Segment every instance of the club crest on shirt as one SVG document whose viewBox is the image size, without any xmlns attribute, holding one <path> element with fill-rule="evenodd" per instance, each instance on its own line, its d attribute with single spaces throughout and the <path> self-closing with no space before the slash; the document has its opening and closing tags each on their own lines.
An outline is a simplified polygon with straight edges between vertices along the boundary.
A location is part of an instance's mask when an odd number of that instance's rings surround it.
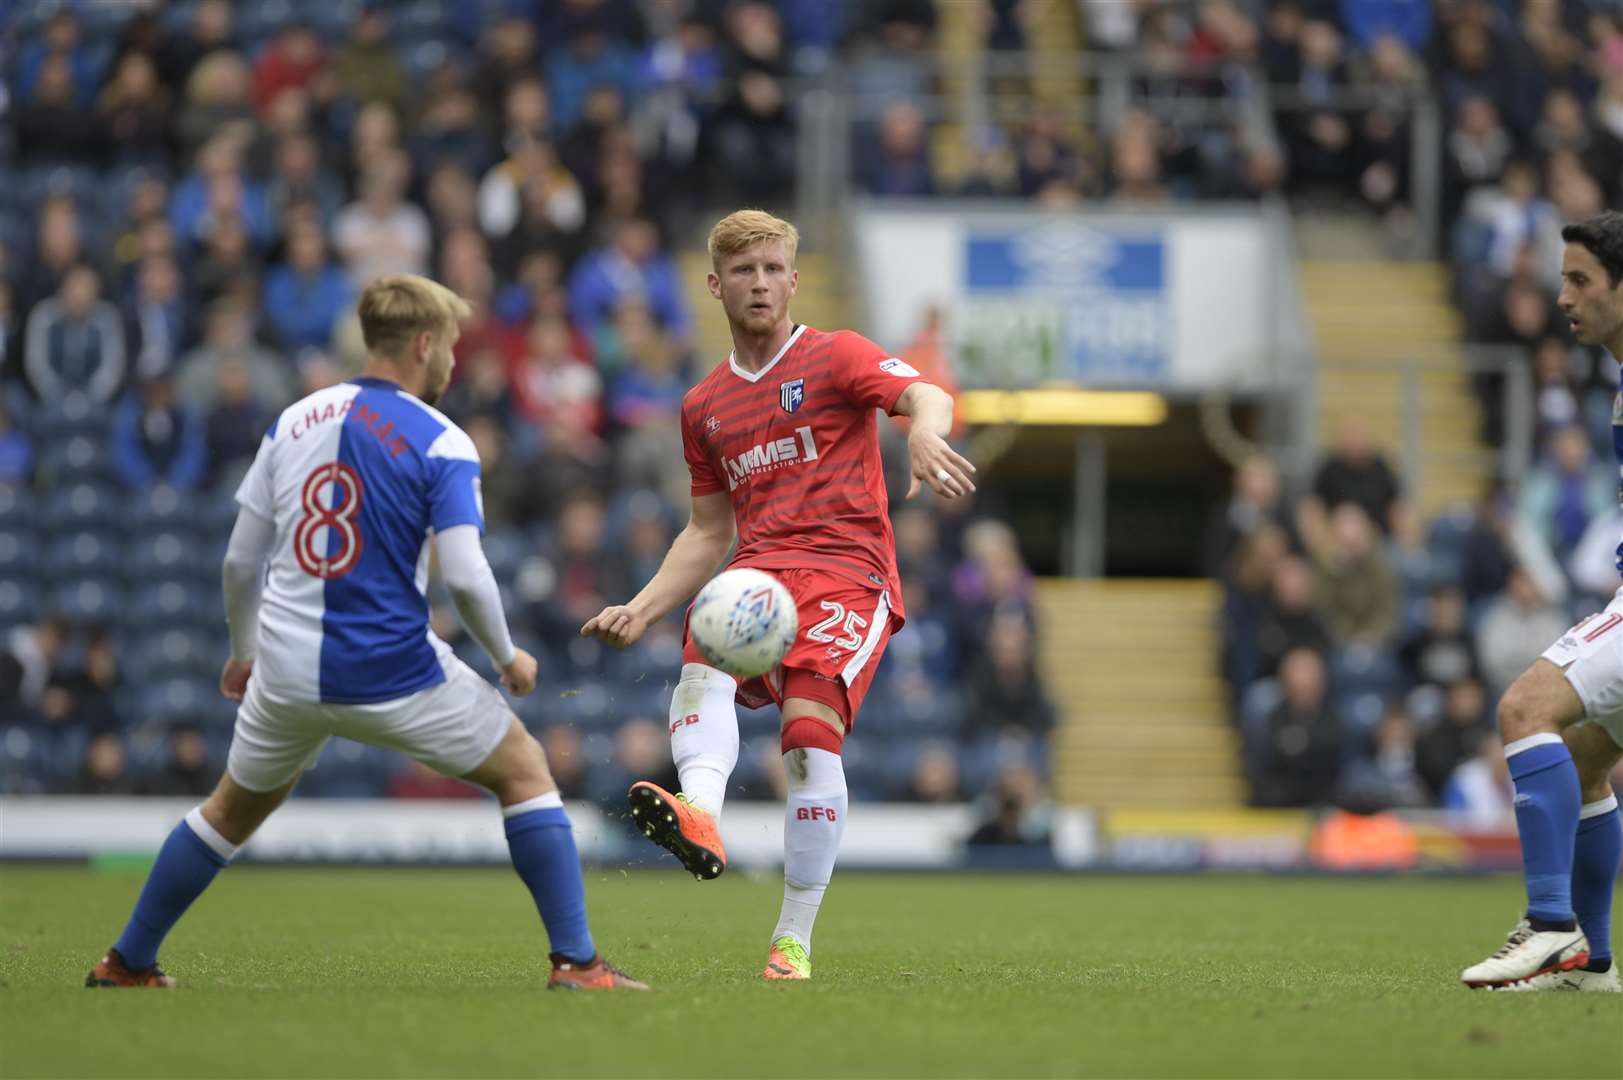
<svg viewBox="0 0 1623 1080">
<path fill-rule="evenodd" d="M 712 415 L 706 420 L 704 428 L 706 434 L 712 436 L 716 434 L 720 429 L 721 423 L 718 417 Z"/>
<path fill-rule="evenodd" d="M 780 405 L 786 412 L 793 413 L 800 408 L 804 400 L 804 377 L 780 383 Z"/>
</svg>

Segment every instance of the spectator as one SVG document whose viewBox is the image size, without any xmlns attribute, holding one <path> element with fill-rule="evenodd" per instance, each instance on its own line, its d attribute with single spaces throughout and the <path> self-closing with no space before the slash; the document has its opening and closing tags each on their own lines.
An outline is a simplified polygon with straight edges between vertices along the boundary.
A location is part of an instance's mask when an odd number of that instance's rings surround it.
<svg viewBox="0 0 1623 1080">
<path fill-rule="evenodd" d="M 284 348 L 291 351 L 305 346 L 322 347 L 330 341 L 336 320 L 354 303 L 355 293 L 343 271 L 328 260 L 325 237 L 318 225 L 306 224 L 291 231 L 287 238 L 287 262 L 271 269 L 265 280 L 264 309 Z"/>
<path fill-rule="evenodd" d="M 1325 665 L 1319 654 L 1303 648 L 1285 655 L 1280 667 L 1281 702 L 1267 717 L 1247 757 L 1252 763 L 1252 805 L 1264 807 L 1305 807 L 1328 801 L 1339 777 L 1341 758 L 1341 724 L 1327 697 Z"/>
<path fill-rule="evenodd" d="M 237 303 L 226 298 L 218 303 L 207 313 L 203 341 L 181 359 L 178 371 L 180 398 L 196 409 L 205 413 L 213 407 L 220 384 L 220 371 L 227 363 L 238 362 L 248 372 L 252 389 L 250 395 L 260 409 L 278 412 L 295 399 L 297 387 L 294 375 L 283 358 L 253 340 L 250 312 Z"/>
<path fill-rule="evenodd" d="M 969 733 L 973 736 L 998 735 L 1014 732 L 1041 745 L 1055 725 L 1055 709 L 1045 692 L 1037 672 L 1032 628 L 1021 614 L 1001 614 L 993 617 L 985 635 L 985 650 L 973 659 L 967 676 L 968 714 Z"/>
<path fill-rule="evenodd" d="M 389 11 L 382 3 L 370 3 L 362 11 L 351 27 L 349 39 L 338 51 L 334 65 L 338 88 L 352 101 L 363 104 L 380 100 L 398 109 L 405 97 L 406 77 L 398 52 L 389 40 Z"/>
<path fill-rule="evenodd" d="M 1533 577 L 1519 566 L 1511 574 L 1503 594 L 1490 604 L 1477 623 L 1475 638 L 1485 680 L 1491 693 L 1497 698 L 1542 652 L 1547 646 L 1565 633 L 1570 621 L 1562 610 L 1542 596 Z"/>
<path fill-rule="evenodd" d="M 508 159 L 491 169 L 480 185 L 478 195 L 480 228 L 492 239 L 500 239 L 514 232 L 523 221 L 530 235 L 572 237 L 582 229 L 586 216 L 585 197 L 574 176 L 560 162 L 552 145 L 546 141 L 525 139 Z"/>
<path fill-rule="evenodd" d="M 1277 467 L 1269 457 L 1259 454 L 1246 459 L 1234 473 L 1234 488 L 1231 497 L 1207 523 L 1202 544 L 1202 563 L 1208 576 L 1219 577 L 1225 573 L 1234 555 L 1246 537 L 1265 524 L 1277 526 L 1290 536 L 1292 528 L 1282 496 Z"/>
<path fill-rule="evenodd" d="M 238 479 L 252 462 L 274 414 L 254 397 L 253 376 L 240 354 L 227 355 L 214 369 L 216 377 L 211 406 L 207 411 L 205 431 L 210 484 L 219 486 L 223 478 Z"/>
<path fill-rule="evenodd" d="M 1257 676 L 1274 677 L 1284 656 L 1297 649 L 1304 648 L 1323 653 L 1331 647 L 1330 634 L 1315 605 L 1315 579 L 1313 569 L 1305 560 L 1287 555 L 1276 563 L 1273 570 L 1270 595 L 1262 610 L 1256 633 L 1256 644 L 1260 659 Z"/>
<path fill-rule="evenodd" d="M 336 179 L 322 166 L 319 146 L 313 137 L 301 134 L 286 137 L 278 142 L 275 149 L 273 170 L 265 188 L 265 201 L 273 220 L 282 222 L 295 206 L 310 205 L 317 208 L 324 227 L 334 221 L 342 201 L 342 190 Z"/>
<path fill-rule="evenodd" d="M 427 799 L 432 800 L 481 798 L 482 793 L 478 788 L 458 778 L 442 775 L 429 766 L 418 761 L 407 759 L 389 781 L 388 796 L 395 799 Z"/>
<path fill-rule="evenodd" d="M 1456 822 L 1475 828 L 1505 832 L 1514 827 L 1514 789 L 1500 739 L 1492 733 L 1483 735 L 1475 754 L 1459 766 L 1451 776 L 1442 796 L 1442 806 Z"/>
<path fill-rule="evenodd" d="M 1398 705 L 1388 708 L 1374 731 L 1368 754 L 1349 769 L 1345 785 L 1346 792 L 1366 806 L 1376 806 L 1383 809 L 1420 807 L 1429 804 L 1428 794 L 1417 770 L 1417 756 L 1414 732 L 1408 713 Z"/>
<path fill-rule="evenodd" d="M 361 184 L 366 174 L 380 168 L 399 168 L 402 192 L 407 188 L 410 174 L 409 159 L 403 155 L 400 117 L 394 109 L 385 103 L 375 101 L 361 107 L 350 130 L 350 145 L 349 174 L 352 188 L 364 194 Z"/>
<path fill-rule="evenodd" d="M 1489 730 L 1489 717 L 1485 692 L 1481 683 L 1473 677 L 1464 677 L 1448 685 L 1445 692 L 1442 715 L 1420 738 L 1417 745 L 1417 769 L 1435 799 L 1444 797 L 1445 789 L 1458 766 L 1474 754 Z"/>
<path fill-rule="evenodd" d="M 105 149 L 104 133 L 93 114 L 83 109 L 77 102 L 70 63 L 65 57 L 53 56 L 42 62 L 36 87 L 17 109 L 14 121 L 21 161 L 28 165 L 70 165 L 91 166 L 100 165 Z"/>
<path fill-rule="evenodd" d="M 253 138 L 255 122 L 251 101 L 252 76 L 249 67 L 239 54 L 223 49 L 204 56 L 191 71 L 186 84 L 186 102 L 176 115 L 175 128 L 181 147 L 182 160 L 190 160 L 199 148 L 207 142 L 223 137 L 245 147 Z"/>
<path fill-rule="evenodd" d="M 472 174 L 484 171 L 498 155 L 497 145 L 485 127 L 477 95 L 465 86 L 454 85 L 424 102 L 422 113 L 415 125 L 409 144 L 412 157 L 421 172 L 448 165 Z"/>
<path fill-rule="evenodd" d="M 1435 588 L 1428 599 L 1424 623 L 1419 632 L 1404 644 L 1399 654 L 1407 684 L 1411 687 L 1423 684 L 1446 686 L 1479 676 L 1479 666 L 1474 644 L 1466 625 L 1466 602 L 1464 593 L 1453 585 Z"/>
<path fill-rule="evenodd" d="M 133 778 L 128 773 L 126 752 L 122 739 L 114 732 L 104 732 L 91 738 L 86 746 L 81 766 L 72 788 L 73 794 L 102 796 L 134 794 L 135 789 Z"/>
<path fill-rule="evenodd" d="M 667 734 L 662 725 L 646 718 L 634 718 L 623 723 L 615 733 L 613 757 L 606 768 L 595 771 L 592 777 L 593 798 L 600 808 L 622 820 L 627 828 L 631 827 L 630 817 L 625 812 L 625 789 L 636 780 L 646 780 L 664 787 L 670 784 L 680 785 L 675 767 L 670 758 Z"/>
<path fill-rule="evenodd" d="M 244 176 L 241 146 L 231 138 L 221 137 L 209 142 L 199 151 L 196 171 L 175 187 L 170 208 L 171 222 L 179 239 L 188 244 L 208 243 L 215 232 L 230 225 L 238 225 L 246 231 L 254 247 L 266 247 L 274 235 L 275 226 L 261 186 Z"/>
<path fill-rule="evenodd" d="M 120 681 L 119 667 L 110 636 L 104 629 L 97 627 L 85 634 L 81 650 L 61 649 L 62 639 L 58 638 L 58 648 L 51 653 L 50 673 L 39 701 L 40 716 L 48 725 L 60 730 L 71 728 L 93 733 L 116 729 L 119 723 L 115 700 Z"/>
<path fill-rule="evenodd" d="M 1303 533 L 1317 573 L 1316 591 L 1332 640 L 1340 646 L 1355 644 L 1386 646 L 1397 628 L 1398 606 L 1398 582 L 1381 547 L 1379 533 L 1359 504 L 1350 501 L 1339 504 L 1331 515 L 1328 529 L 1305 528 Z"/>
<path fill-rule="evenodd" d="M 1157 124 L 1148 114 L 1135 110 L 1125 117 L 1112 142 L 1110 160 L 1110 197 L 1118 204 L 1151 206 L 1168 200 L 1168 192 L 1161 182 L 1162 166 L 1156 139 Z"/>
<path fill-rule="evenodd" d="M 1501 122 L 1498 110 L 1491 98 L 1472 95 L 1461 103 L 1445 144 L 1442 217 L 1452 222 L 1472 187 L 1497 181 L 1514 152 L 1514 141 Z"/>
<path fill-rule="evenodd" d="M 535 27 L 531 22 L 521 17 L 512 16 L 487 24 L 480 48 L 480 61 L 475 76 L 475 85 L 486 113 L 494 116 L 501 111 L 511 86 L 521 78 L 530 77 L 543 68 L 536 50 Z"/>
<path fill-rule="evenodd" d="M 1006 846 L 1047 845 L 1051 833 L 1050 809 L 1043 791 L 1040 775 L 1028 766 L 1015 765 L 1006 767 L 999 773 L 993 785 L 990 812 L 966 841 L 970 846 Z"/>
<path fill-rule="evenodd" d="M 1359 417 L 1346 419 L 1338 431 L 1334 447 L 1322 462 L 1315 476 L 1311 496 L 1303 501 L 1302 511 L 1311 518 L 1318 519 L 1346 502 L 1356 503 L 1383 533 L 1392 533 L 1401 505 L 1401 492 L 1398 480 L 1380 452 L 1372 445 L 1366 423 Z M 1304 537 L 1310 526 L 1302 524 Z"/>
<path fill-rule="evenodd" d="M 590 491 L 578 491 L 567 497 L 558 511 L 556 540 L 551 559 L 556 584 L 553 592 L 532 608 L 531 617 L 551 646 L 562 651 L 578 639 L 578 628 L 608 602 L 607 598 L 623 594 L 628 586 L 618 561 L 604 559 L 607 537 L 606 509 L 600 496 Z"/>
<path fill-rule="evenodd" d="M 112 141 L 112 163 L 119 166 L 136 165 L 165 165 L 168 159 L 169 104 L 167 92 L 159 81 L 157 69 L 152 59 L 143 53 L 131 53 L 120 61 L 97 103 L 97 122 L 102 138 Z"/>
<path fill-rule="evenodd" d="M 905 786 L 899 795 L 905 801 L 927 804 L 961 803 L 963 797 L 956 757 L 948 745 L 938 742 L 928 742 L 921 747 Z M 1002 829 L 1003 835 L 1007 835 L 1007 829 Z"/>
<path fill-rule="evenodd" d="M 1550 440 L 1547 457 L 1532 469 L 1524 480 L 1518 511 L 1519 517 L 1563 561 L 1573 552 L 1592 519 L 1609 511 L 1616 503 L 1616 480 L 1609 469 L 1595 460 L 1590 440 L 1582 427 L 1575 425 L 1558 431 Z"/>
<path fill-rule="evenodd" d="M 19 96 L 26 97 L 37 91 L 49 68 L 57 64 L 65 70 L 73 103 L 82 108 L 90 105 L 102 76 L 102 59 L 95 50 L 85 43 L 77 16 L 71 10 L 64 8 L 51 13 L 43 22 L 37 36 L 26 41 L 18 52 L 15 78 Z"/>
<path fill-rule="evenodd" d="M 126 366 L 122 325 L 116 307 L 100 298 L 100 280 L 92 269 L 82 265 L 68 271 L 56 296 L 40 301 L 29 317 L 24 365 L 26 376 L 37 397 L 44 401 L 58 401 L 71 394 L 83 394 L 99 404 L 111 401 L 123 384 Z"/>
<path fill-rule="evenodd" d="M 923 115 L 912 102 L 898 101 L 886 106 L 880 118 L 877 145 L 871 153 L 857 154 L 859 182 L 870 194 L 885 196 L 926 196 L 934 193 L 936 188 Z"/>
<path fill-rule="evenodd" d="M 218 51 L 231 51 L 236 49 L 231 0 L 201 0 L 194 9 L 190 26 L 183 32 L 168 36 L 163 40 L 156 55 L 163 83 L 172 91 L 187 85 L 194 70 L 204 58 Z"/>
<path fill-rule="evenodd" d="M 196 410 L 178 400 L 174 379 L 168 375 L 143 381 L 114 411 L 109 439 L 115 473 L 128 489 L 140 492 L 161 484 L 185 493 L 201 485 L 207 465 L 204 424 Z"/>
<path fill-rule="evenodd" d="M 1573 370 L 1572 355 L 1567 342 L 1560 337 L 1550 336 L 1540 341 L 1534 352 L 1533 363 L 1536 420 L 1535 437 L 1539 444 L 1547 445 L 1553 442 L 1559 431 L 1582 422 L 1580 401 L 1583 395 L 1583 388 Z"/>
<path fill-rule="evenodd" d="M 540 315 L 531 324 L 522 358 L 513 378 L 514 395 L 519 408 L 536 424 L 544 426 L 556 422 L 563 413 L 571 414 L 580 426 L 595 430 L 601 421 L 602 382 L 594 368 L 577 357 L 573 351 L 573 340 L 567 322 L 556 316 Z"/>
<path fill-rule="evenodd" d="M 425 274 L 432 235 L 426 216 L 417 206 L 404 200 L 407 172 L 403 156 L 395 153 L 364 174 L 360 181 L 360 200 L 345 207 L 337 216 L 334 229 L 335 245 L 348 268 L 352 284 L 359 290 L 378 277 L 394 274 Z"/>
<path fill-rule="evenodd" d="M 1331 22 L 1311 18 L 1301 25 L 1298 39 L 1300 72 L 1295 85 L 1303 105 L 1280 124 L 1289 148 L 1293 176 L 1299 183 L 1340 184 L 1354 174 L 1354 133 L 1338 99 L 1344 91 L 1348 77 L 1341 34 Z"/>
<path fill-rule="evenodd" d="M 33 474 L 34 450 L 27 433 L 14 425 L 11 415 L 4 402 L 0 399 L 0 489 L 26 486 Z"/>
<path fill-rule="evenodd" d="M 132 371 L 135 378 L 151 378 L 174 370 L 180 348 L 187 335 L 187 316 L 180 272 L 173 259 L 166 256 L 156 255 L 140 260 L 135 289 L 125 306 L 125 323 L 130 355 L 134 357 Z"/>
<path fill-rule="evenodd" d="M 626 100 L 631 100 L 636 90 L 637 56 L 624 44 L 596 25 L 586 24 L 577 30 L 562 46 L 551 51 L 543 68 L 546 73 L 552 116 L 559 132 L 569 132 L 583 116 L 588 96 L 599 87 L 612 87 Z"/>
<path fill-rule="evenodd" d="M 167 743 L 168 754 L 163 764 L 141 780 L 137 787 L 137 793 L 142 795 L 176 797 L 195 797 L 207 795 L 214 787 L 216 772 L 209 760 L 207 745 L 199 728 L 189 724 L 175 727 L 170 733 Z"/>
<path fill-rule="evenodd" d="M 87 254 L 84 247 L 81 218 L 72 200 L 65 196 L 51 196 L 44 200 L 38 211 L 39 222 L 33 256 L 26 266 L 15 271 L 17 284 L 16 306 L 19 312 L 31 313 L 36 305 L 59 290 L 67 273 L 74 267 L 87 263 Z"/>
<path fill-rule="evenodd" d="M 612 242 L 582 256 L 568 282 L 570 320 L 590 335 L 599 332 L 625 299 L 640 298 L 654 313 L 663 329 L 685 343 L 691 335 L 691 324 L 682 285 L 673 261 L 659 250 L 658 232 L 650 221 L 635 218 L 616 223 L 612 228 Z"/>
<path fill-rule="evenodd" d="M 550 724 L 538 735 L 546 756 L 548 767 L 562 797 L 567 800 L 581 799 L 587 796 L 587 780 L 589 772 L 581 739 L 575 728 L 559 724 Z"/>
<path fill-rule="evenodd" d="M 258 56 L 253 77 L 253 96 L 256 107 L 264 112 L 281 92 L 288 89 L 313 90 L 316 83 L 326 75 L 328 60 L 320 39 L 310 26 L 296 22 L 284 26 Z"/>
<path fill-rule="evenodd" d="M 487 529 L 507 525 L 530 525 L 542 519 L 541 493 L 530 478 L 528 468 L 514 456 L 507 430 L 494 414 L 487 412 L 474 412 L 465 416 L 461 423 L 477 450 L 482 468 L 482 502 Z"/>
</svg>

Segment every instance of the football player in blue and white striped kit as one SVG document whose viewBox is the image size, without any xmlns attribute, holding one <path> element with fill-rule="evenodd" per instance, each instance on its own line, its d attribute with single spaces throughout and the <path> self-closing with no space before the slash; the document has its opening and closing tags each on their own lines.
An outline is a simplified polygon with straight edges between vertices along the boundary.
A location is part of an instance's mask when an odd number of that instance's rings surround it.
<svg viewBox="0 0 1623 1080">
<path fill-rule="evenodd" d="M 290 405 L 273 423 L 236 495 L 240 508 L 224 563 L 223 584 L 232 651 L 219 683 L 223 694 L 240 703 L 225 774 L 207 801 L 187 814 L 165 841 L 122 935 L 86 978 L 89 986 L 172 986 L 175 981 L 157 968 L 157 950 L 171 928 L 291 789 L 331 735 L 399 750 L 440 772 L 486 787 L 500 800 L 512 862 L 534 899 L 551 942 L 549 988 L 647 988 L 602 960 L 588 930 L 581 872 L 571 827 L 542 750 L 492 686 L 463 664 L 430 629 L 425 593 L 430 557 L 436 548 L 446 583 L 467 630 L 500 668 L 502 685 L 519 697 L 535 687 L 536 660 L 511 642 L 496 583 L 481 548 L 480 464 L 471 438 L 432 406 L 449 382 L 459 324 L 471 311 L 456 293 L 422 277 L 397 275 L 372 282 L 360 299 L 359 314 L 369 361 L 361 375 Z"/>
</svg>

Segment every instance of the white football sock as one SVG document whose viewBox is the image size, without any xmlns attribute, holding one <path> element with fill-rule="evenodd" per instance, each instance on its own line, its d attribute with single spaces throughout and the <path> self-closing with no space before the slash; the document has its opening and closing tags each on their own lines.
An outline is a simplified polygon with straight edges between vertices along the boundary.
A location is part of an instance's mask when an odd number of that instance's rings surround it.
<svg viewBox="0 0 1623 1080">
<path fill-rule="evenodd" d="M 740 742 L 735 700 L 737 682 L 725 673 L 705 665 L 689 663 L 684 665 L 670 705 L 671 750 L 683 791 L 694 804 L 718 818 L 724 804 L 727 782 L 737 762 Z"/>
<path fill-rule="evenodd" d="M 810 952 L 813 924 L 831 877 L 845 824 L 849 798 L 840 755 L 817 748 L 797 748 L 783 755 L 788 784 L 785 830 L 785 891 L 783 905 L 773 939 L 786 935 L 791 936 Z"/>
</svg>

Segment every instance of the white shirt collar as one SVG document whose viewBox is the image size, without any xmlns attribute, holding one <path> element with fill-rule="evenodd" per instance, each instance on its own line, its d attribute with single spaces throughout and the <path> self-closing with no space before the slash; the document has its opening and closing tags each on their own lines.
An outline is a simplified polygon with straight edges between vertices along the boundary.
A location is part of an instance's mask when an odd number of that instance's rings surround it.
<svg viewBox="0 0 1623 1080">
<path fill-rule="evenodd" d="M 758 370 L 752 373 L 741 368 L 737 362 L 734 353 L 730 352 L 728 358 L 729 365 L 734 374 L 748 382 L 755 383 L 765 376 L 795 343 L 807 328 L 804 323 L 796 326 L 784 345 L 768 363 Z"/>
</svg>

